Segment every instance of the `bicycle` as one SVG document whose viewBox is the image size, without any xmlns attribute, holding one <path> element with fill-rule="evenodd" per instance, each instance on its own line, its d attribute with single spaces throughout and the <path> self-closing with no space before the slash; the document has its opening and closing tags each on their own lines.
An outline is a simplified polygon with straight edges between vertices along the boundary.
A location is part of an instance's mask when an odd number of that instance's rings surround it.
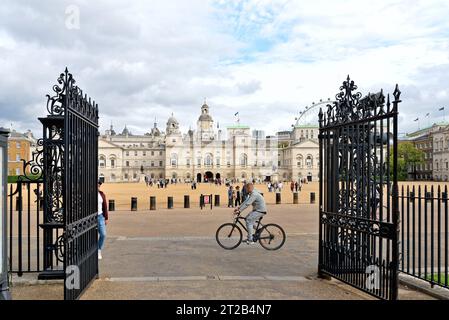
<svg viewBox="0 0 449 320">
<path fill-rule="evenodd" d="M 245 217 L 241 217 L 241 212 L 237 212 L 233 223 L 225 223 L 219 227 L 216 233 L 216 241 L 224 250 L 232 250 L 238 247 L 242 243 L 243 237 L 242 228 L 248 233 L 246 226 L 242 221 L 247 219 Z M 280 249 L 284 244 L 286 240 L 286 235 L 283 229 L 279 225 L 271 223 L 264 225 L 261 222 L 263 218 L 262 216 L 257 222 L 257 227 L 255 228 L 255 232 L 253 236 L 253 241 L 258 242 L 264 249 L 272 251 Z"/>
</svg>

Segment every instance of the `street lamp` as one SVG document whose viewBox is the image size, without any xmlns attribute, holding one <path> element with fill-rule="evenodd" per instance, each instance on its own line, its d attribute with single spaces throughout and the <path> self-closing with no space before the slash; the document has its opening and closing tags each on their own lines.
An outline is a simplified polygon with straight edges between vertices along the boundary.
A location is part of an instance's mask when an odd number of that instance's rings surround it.
<svg viewBox="0 0 449 320">
<path fill-rule="evenodd" d="M 8 282 L 7 255 L 7 251 L 6 216 L 7 178 L 7 143 L 9 135 L 9 131 L 0 127 L 0 191 L 1 189 L 0 198 L 0 300 L 10 300 L 10 295 L 8 286 Z"/>
</svg>

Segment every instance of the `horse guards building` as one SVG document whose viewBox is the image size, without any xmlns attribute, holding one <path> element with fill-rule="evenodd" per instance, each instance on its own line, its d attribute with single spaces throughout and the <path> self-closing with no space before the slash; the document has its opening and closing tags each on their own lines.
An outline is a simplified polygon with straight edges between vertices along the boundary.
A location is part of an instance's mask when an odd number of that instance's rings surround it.
<svg viewBox="0 0 449 320">
<path fill-rule="evenodd" d="M 202 106 L 196 129 L 183 134 L 180 130 L 179 123 L 173 115 L 167 120 L 165 133 L 159 129 L 156 122 L 149 132 L 143 135 L 134 135 L 125 127 L 121 133 L 116 133 L 112 125 L 99 139 L 99 178 L 107 182 L 134 182 L 143 181 L 146 177 L 154 180 L 167 179 L 183 182 L 228 181 L 232 180 L 237 181 L 254 180 L 258 182 L 269 181 L 296 181 L 300 180 L 317 181 L 319 168 L 318 126 L 294 124 L 292 130 L 279 132 L 274 136 L 266 136 L 263 131 L 253 130 L 237 121 L 235 125 L 228 126 L 225 133 L 214 121 L 211 115 L 209 107 L 205 101 Z"/>
</svg>

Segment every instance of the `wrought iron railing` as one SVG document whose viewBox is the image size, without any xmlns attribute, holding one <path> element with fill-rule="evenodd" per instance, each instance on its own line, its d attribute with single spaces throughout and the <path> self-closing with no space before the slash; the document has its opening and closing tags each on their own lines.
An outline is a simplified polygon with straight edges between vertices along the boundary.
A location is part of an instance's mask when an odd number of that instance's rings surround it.
<svg viewBox="0 0 449 320">
<path fill-rule="evenodd" d="M 409 275 L 419 278 L 428 282 L 432 285 L 436 285 L 449 289 L 448 267 L 449 259 L 449 235 L 448 231 L 449 223 L 448 208 L 448 185 L 443 187 L 439 186 L 403 186 L 399 195 L 401 222 L 400 248 L 401 252 L 400 261 L 400 271 Z"/>
</svg>

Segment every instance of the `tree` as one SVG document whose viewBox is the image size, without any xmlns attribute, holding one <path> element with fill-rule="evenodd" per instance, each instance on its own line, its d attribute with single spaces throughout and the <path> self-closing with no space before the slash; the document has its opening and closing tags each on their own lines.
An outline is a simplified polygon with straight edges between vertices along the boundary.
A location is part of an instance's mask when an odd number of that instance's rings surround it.
<svg viewBox="0 0 449 320">
<path fill-rule="evenodd" d="M 409 142 L 403 142 L 398 144 L 398 162 L 397 175 L 399 181 L 403 181 L 407 179 L 409 171 L 408 169 L 412 168 L 414 176 L 416 172 L 416 165 L 424 163 L 424 152 L 416 148 L 413 143 Z M 390 156 L 390 165 L 391 173 L 393 173 L 393 152 L 391 149 Z"/>
</svg>

